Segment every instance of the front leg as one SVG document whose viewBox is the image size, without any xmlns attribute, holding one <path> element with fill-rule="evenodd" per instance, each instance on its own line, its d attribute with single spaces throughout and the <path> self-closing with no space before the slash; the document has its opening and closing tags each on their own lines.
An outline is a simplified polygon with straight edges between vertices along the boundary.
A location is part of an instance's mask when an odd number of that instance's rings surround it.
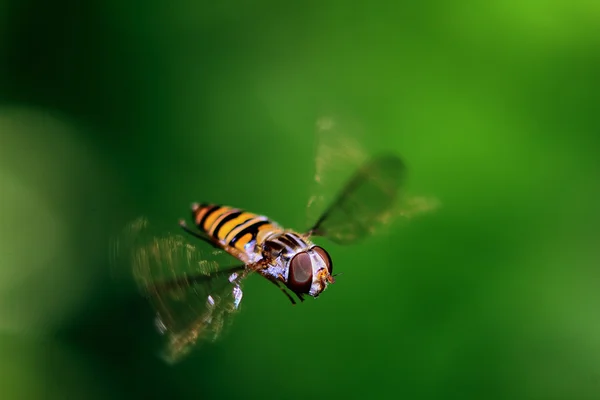
<svg viewBox="0 0 600 400">
<path fill-rule="evenodd" d="M 280 275 L 276 277 L 270 274 L 261 273 L 261 275 L 278 287 L 286 296 L 291 302 L 293 306 L 297 303 L 294 299 L 282 284 L 284 281 L 284 276 Z M 252 269 L 260 273 L 260 271 L 266 268 L 271 264 L 267 258 L 263 258 L 263 259 L 257 262 L 252 264 L 248 264 L 248 268 Z M 300 300 L 300 301 L 304 301 L 304 298 L 300 295 L 296 294 Z"/>
<path fill-rule="evenodd" d="M 274 278 L 268 277 L 269 281 L 273 282 L 286 296 L 291 302 L 293 306 L 294 304 L 295 306 L 296 302 L 291 295 L 287 292 L 283 286 L 281 286 L 281 281 L 278 280 Z M 300 297 L 301 301 L 303 301 L 302 297 L 301 299 Z"/>
</svg>

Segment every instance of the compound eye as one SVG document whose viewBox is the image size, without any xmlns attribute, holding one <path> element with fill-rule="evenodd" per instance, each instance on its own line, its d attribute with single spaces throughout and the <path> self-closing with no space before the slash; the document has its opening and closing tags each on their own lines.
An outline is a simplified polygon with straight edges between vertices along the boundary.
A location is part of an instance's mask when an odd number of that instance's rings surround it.
<svg viewBox="0 0 600 400">
<path fill-rule="evenodd" d="M 322 258 L 326 265 L 329 273 L 331 276 L 333 267 L 332 261 L 328 253 L 322 248 L 318 246 L 316 246 L 312 249 Z"/>
<path fill-rule="evenodd" d="M 288 286 L 293 292 L 302 294 L 309 292 L 312 284 L 312 262 L 309 254 L 305 252 L 302 252 L 295 255 L 292 259 L 290 263 Z"/>
</svg>

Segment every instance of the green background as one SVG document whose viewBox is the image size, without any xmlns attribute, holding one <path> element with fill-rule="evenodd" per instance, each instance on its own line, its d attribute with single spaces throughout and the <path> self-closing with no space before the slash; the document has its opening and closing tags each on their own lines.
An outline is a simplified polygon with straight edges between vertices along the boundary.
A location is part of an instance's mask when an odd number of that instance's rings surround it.
<svg viewBox="0 0 600 400">
<path fill-rule="evenodd" d="M 370 2 L 178 1 L 59 1 L 0 0 L 0 397 L 5 398 L 252 398 L 595 399 L 600 398 L 600 242 L 598 233 L 600 194 L 600 2 L 579 0 L 479 2 L 472 1 Z M 175 367 L 166 366 L 155 356 L 159 339 L 152 326 L 152 310 L 134 288 L 109 267 L 108 239 L 134 217 L 145 215 L 158 226 L 174 229 L 192 201 L 214 201 L 266 214 L 285 225 L 302 230 L 313 165 L 315 120 L 331 113 L 356 122 L 369 137 L 368 144 L 401 153 L 410 169 L 410 191 L 439 199 L 442 207 L 386 234 L 352 247 L 327 246 L 342 277 L 321 297 L 293 308 L 270 283 L 253 276 L 246 284 L 242 311 L 223 340 L 205 347 Z"/>
</svg>

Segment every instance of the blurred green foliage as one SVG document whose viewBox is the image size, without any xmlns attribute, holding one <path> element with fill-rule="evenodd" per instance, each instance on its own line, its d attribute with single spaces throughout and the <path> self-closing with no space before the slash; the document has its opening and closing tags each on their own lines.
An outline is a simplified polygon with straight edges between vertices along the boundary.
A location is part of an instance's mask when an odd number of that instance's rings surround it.
<svg viewBox="0 0 600 400">
<path fill-rule="evenodd" d="M 148 398 L 303 398 L 536 399 L 597 399 L 600 395 L 600 273 L 599 210 L 600 3 L 580 0 L 479 2 L 372 2 L 361 5 L 338 1 L 291 3 L 273 2 L 132 2 L 3 0 L 0 4 L 0 385 L 1 398 Z M 160 226 L 173 231 L 193 200 L 220 202 L 267 214 L 288 227 L 305 228 L 304 212 L 312 171 L 315 120 L 331 113 L 358 122 L 371 144 L 401 153 L 410 168 L 410 191 L 440 198 L 442 208 L 386 235 L 351 248 L 328 246 L 341 277 L 322 297 L 293 308 L 273 286 L 255 277 L 246 284 L 243 308 L 228 335 L 215 345 L 206 346 L 177 367 L 168 367 L 155 357 L 159 339 L 152 326 L 152 310 L 131 284 L 115 277 L 108 264 L 108 239 L 128 221 L 142 214 Z"/>
</svg>

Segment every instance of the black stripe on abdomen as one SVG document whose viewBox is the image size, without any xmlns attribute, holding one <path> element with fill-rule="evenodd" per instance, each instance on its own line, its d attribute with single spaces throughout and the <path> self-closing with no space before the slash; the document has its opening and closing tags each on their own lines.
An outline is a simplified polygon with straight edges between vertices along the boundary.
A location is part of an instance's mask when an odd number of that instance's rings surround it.
<svg viewBox="0 0 600 400">
<path fill-rule="evenodd" d="M 260 227 L 266 224 L 269 224 L 269 221 L 264 220 L 260 220 L 256 222 L 243 229 L 235 235 L 229 243 L 229 246 L 235 246 L 235 243 L 241 238 L 250 233 L 252 236 L 252 240 L 256 240 L 257 235 Z"/>
<path fill-rule="evenodd" d="M 243 211 L 237 211 L 229 214 L 223 218 L 219 222 L 215 228 L 214 227 L 213 235 L 212 235 L 215 239 L 220 240 L 219 233 L 221 228 L 229 221 L 236 218 L 241 215 Z"/>
<path fill-rule="evenodd" d="M 201 219 L 198 223 L 197 225 L 202 231 L 206 231 L 207 230 L 203 227 L 208 217 L 212 214 L 222 208 L 221 207 L 220 205 L 213 205 L 208 208 L 208 209 L 204 214 Z"/>
</svg>

